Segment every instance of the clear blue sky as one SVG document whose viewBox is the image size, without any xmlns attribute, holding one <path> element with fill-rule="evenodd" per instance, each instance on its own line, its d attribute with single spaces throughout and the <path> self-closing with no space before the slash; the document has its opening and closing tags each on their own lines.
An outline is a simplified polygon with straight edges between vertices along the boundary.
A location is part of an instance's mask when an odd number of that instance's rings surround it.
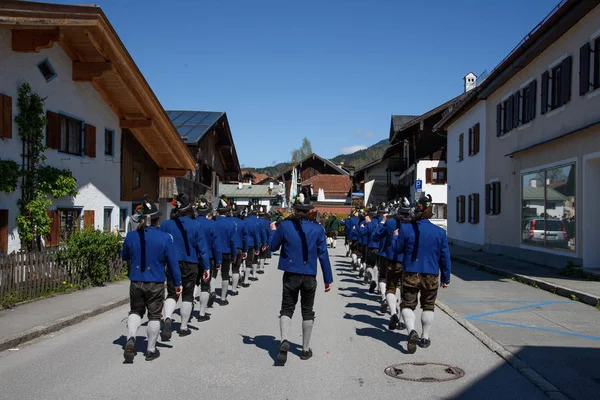
<svg viewBox="0 0 600 400">
<path fill-rule="evenodd" d="M 97 0 L 161 102 L 165 109 L 227 111 L 241 165 L 258 167 L 289 160 L 291 148 L 299 146 L 304 135 L 311 140 L 314 151 L 326 158 L 337 156 L 343 147 L 366 146 L 388 137 L 391 114 L 421 114 L 461 93 L 463 89 L 462 77 L 471 70 L 476 74 L 493 69 L 524 36 L 557 4 L 559 0 L 411 0 Z M 72 4 L 78 1 L 59 1 Z"/>
</svg>

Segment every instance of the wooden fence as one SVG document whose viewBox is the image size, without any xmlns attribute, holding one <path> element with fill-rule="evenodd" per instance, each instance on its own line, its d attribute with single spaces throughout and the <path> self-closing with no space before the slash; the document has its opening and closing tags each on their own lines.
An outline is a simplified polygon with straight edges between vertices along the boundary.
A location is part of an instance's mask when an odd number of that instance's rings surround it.
<svg viewBox="0 0 600 400">
<path fill-rule="evenodd" d="M 77 285 L 81 283 L 81 268 L 72 263 L 56 262 L 56 249 L 50 249 L 42 252 L 19 252 L 4 256 L 0 256 L 0 299 L 9 294 L 19 299 L 32 299 L 37 298 L 48 292 L 55 292 L 64 287 L 68 287 L 72 284 Z M 108 266 L 109 281 L 123 273 L 127 267 L 118 254 Z"/>
</svg>

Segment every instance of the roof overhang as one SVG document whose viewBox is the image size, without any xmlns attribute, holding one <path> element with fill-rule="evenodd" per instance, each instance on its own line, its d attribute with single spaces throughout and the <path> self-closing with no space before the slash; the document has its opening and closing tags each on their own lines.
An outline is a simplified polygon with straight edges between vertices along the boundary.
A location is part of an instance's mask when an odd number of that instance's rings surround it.
<svg viewBox="0 0 600 400">
<path fill-rule="evenodd" d="M 12 49 L 16 52 L 38 52 L 58 44 L 72 60 L 72 80 L 79 82 L 89 82 L 121 120 L 120 128 L 129 129 L 155 162 L 160 169 L 194 170 L 195 162 L 152 90 L 101 9 L 95 6 L 76 6 L 6 0 L 0 3 L 0 25 L 12 29 Z"/>
</svg>

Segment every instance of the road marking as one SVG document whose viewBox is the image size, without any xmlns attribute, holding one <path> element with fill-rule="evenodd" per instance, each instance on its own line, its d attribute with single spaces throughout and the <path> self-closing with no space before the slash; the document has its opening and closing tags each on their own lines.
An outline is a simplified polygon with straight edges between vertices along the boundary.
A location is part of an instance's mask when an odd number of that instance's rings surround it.
<svg viewBox="0 0 600 400">
<path fill-rule="evenodd" d="M 520 307 L 513 308 L 496 311 L 479 314 L 468 316 L 464 319 L 471 320 L 476 320 L 483 317 L 505 313 L 524 310 L 544 306 L 554 304 L 561 304 L 574 303 L 571 301 L 560 302 L 558 301 L 551 301 L 549 302 L 544 302 L 536 303 Z"/>
<path fill-rule="evenodd" d="M 444 301 L 444 303 L 448 304 L 469 303 L 536 303 L 545 302 L 541 300 L 455 300 L 453 301 Z"/>
<path fill-rule="evenodd" d="M 482 319 L 477 319 L 474 321 L 485 322 L 500 325 L 534 330 L 571 336 L 599 341 L 600 341 L 600 337 L 593 336 L 580 334 L 571 332 L 568 332 L 550 329 L 511 323 Z"/>
</svg>

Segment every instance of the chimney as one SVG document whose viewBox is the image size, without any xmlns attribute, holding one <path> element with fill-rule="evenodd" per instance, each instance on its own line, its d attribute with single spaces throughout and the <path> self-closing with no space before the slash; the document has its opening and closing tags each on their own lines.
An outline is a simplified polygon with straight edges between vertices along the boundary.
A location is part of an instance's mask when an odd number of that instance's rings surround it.
<svg viewBox="0 0 600 400">
<path fill-rule="evenodd" d="M 534 178 L 530 180 L 530 187 L 534 188 L 537 187 L 537 180 Z"/>
<path fill-rule="evenodd" d="M 464 82 L 464 91 L 465 93 L 473 89 L 477 86 L 477 76 L 472 72 L 470 72 L 463 78 Z"/>
<path fill-rule="evenodd" d="M 270 182 L 269 185 L 270 189 L 273 189 L 274 186 L 273 182 Z"/>
<path fill-rule="evenodd" d="M 240 191 L 243 187 L 243 184 L 244 183 L 240 182 L 238 184 L 238 188 Z"/>
</svg>

